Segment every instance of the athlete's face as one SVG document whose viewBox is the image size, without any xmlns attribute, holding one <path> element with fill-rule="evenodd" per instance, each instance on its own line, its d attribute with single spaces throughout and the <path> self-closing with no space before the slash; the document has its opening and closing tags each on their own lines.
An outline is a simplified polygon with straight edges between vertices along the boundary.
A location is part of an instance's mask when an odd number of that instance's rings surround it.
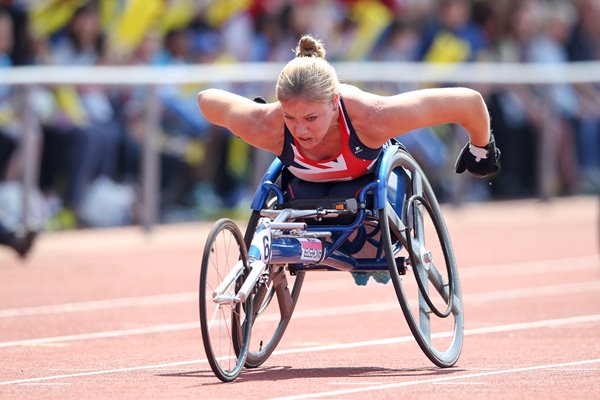
<svg viewBox="0 0 600 400">
<path fill-rule="evenodd" d="M 281 106 L 285 123 L 292 134 L 299 144 L 304 148 L 308 149 L 313 148 L 321 144 L 333 123 L 337 121 L 338 112 L 337 109 L 337 101 L 325 102 L 325 103 L 309 101 L 302 97 L 298 97 L 285 101 L 281 102 Z"/>
</svg>

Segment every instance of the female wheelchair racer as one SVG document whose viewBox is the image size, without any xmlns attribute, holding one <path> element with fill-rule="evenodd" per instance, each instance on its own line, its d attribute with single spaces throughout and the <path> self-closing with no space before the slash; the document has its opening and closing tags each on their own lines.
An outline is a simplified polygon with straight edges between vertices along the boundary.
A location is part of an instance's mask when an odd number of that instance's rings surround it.
<svg viewBox="0 0 600 400">
<path fill-rule="evenodd" d="M 203 258 L 200 283 L 200 315 L 204 346 L 213 371 L 223 381 L 235 380 L 243 367 L 257 367 L 265 361 L 276 347 L 290 319 L 307 271 L 318 269 L 344 270 L 385 280 L 388 272 L 409 326 L 419 345 L 432 362 L 442 367 L 455 365 L 462 343 L 462 303 L 457 271 L 447 231 L 434 193 L 420 167 L 405 150 L 395 144 L 385 145 L 393 137 L 418 127 L 447 123 L 461 123 L 470 134 L 470 142 L 462 149 L 456 164 L 456 172 L 468 171 L 483 178 L 499 170 L 499 152 L 489 131 L 489 118 L 485 104 L 477 92 L 462 88 L 429 89 L 385 97 L 364 92 L 352 86 L 339 84 L 332 66 L 324 60 L 324 50 L 319 42 L 306 35 L 299 42 L 296 58 L 286 65 L 278 79 L 276 103 L 261 104 L 221 90 L 209 89 L 198 94 L 199 107 L 210 122 L 224 126 L 249 143 L 276 154 L 278 158 L 267 172 L 252 204 L 253 212 L 244 238 L 231 220 L 219 220 L 209 235 Z M 438 344 L 435 332 L 437 321 L 450 321 L 451 343 Z M 413 270 L 418 306 L 412 304 L 406 280 L 407 267 Z M 315 196 L 314 190 L 324 191 L 313 204 L 305 198 Z M 432 244 L 425 232 L 431 228 L 436 234 Z M 275 317 L 266 317 L 276 304 L 279 309 Z M 256 320 L 273 320 L 273 325 L 255 324 Z M 365 256 L 359 254 L 365 247 L 371 252 Z M 341 198 L 328 198 L 340 191 Z"/>
</svg>

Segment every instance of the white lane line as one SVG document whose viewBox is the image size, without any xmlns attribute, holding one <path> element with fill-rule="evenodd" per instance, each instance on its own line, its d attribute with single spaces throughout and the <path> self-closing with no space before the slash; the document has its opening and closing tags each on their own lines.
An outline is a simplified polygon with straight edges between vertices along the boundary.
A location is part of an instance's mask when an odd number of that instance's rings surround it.
<svg viewBox="0 0 600 400">
<path fill-rule="evenodd" d="M 476 266 L 464 266 L 462 270 L 459 265 L 459 273 L 460 277 L 496 276 L 497 275 L 506 277 L 516 275 L 530 275 L 536 273 L 559 271 L 575 269 L 590 269 L 600 267 L 600 254 L 595 255 L 581 256 L 565 258 L 531 261 L 521 261 L 512 263 L 480 265 Z"/>
<path fill-rule="evenodd" d="M 12 384 L 19 384 L 61 379 L 79 377 L 92 376 L 110 374 L 125 372 L 130 372 L 144 370 L 160 369 L 172 367 L 184 366 L 188 365 L 206 363 L 207 359 L 201 359 L 199 360 L 194 360 L 178 362 L 151 365 L 132 367 L 128 367 L 116 369 L 94 371 L 70 374 L 55 375 L 43 377 L 31 378 L 0 382 L 0 386 Z"/>
<path fill-rule="evenodd" d="M 379 382 L 331 382 L 333 383 L 329 383 L 329 385 L 336 386 L 336 385 L 341 386 L 349 386 L 368 385 L 379 385 L 383 383 Z"/>
<path fill-rule="evenodd" d="M 512 300 L 535 297 L 559 295 L 564 294 L 574 294 L 588 292 L 597 292 L 600 288 L 600 280 L 593 281 L 558 285 L 551 285 L 539 287 L 510 289 L 492 292 L 485 292 L 470 294 L 463 293 L 463 302 L 468 303 L 485 301 L 508 300 Z"/>
<path fill-rule="evenodd" d="M 54 314 L 61 313 L 68 313 L 86 311 L 91 311 L 140 306 L 175 304 L 184 303 L 198 300 L 198 292 L 183 293 L 126 298 L 84 302 L 59 304 L 47 306 L 29 307 L 0 310 L 0 318 L 5 318 L 25 316 Z"/>
<path fill-rule="evenodd" d="M 200 327 L 199 322 L 191 323 L 168 324 L 146 327 L 120 330 L 106 331 L 62 336 L 42 338 L 24 340 L 0 343 L 0 348 L 5 348 L 17 346 L 34 346 L 52 343 L 108 338 L 148 334 L 153 334 L 193 329 Z"/>
<path fill-rule="evenodd" d="M 39 346 L 51 344 L 85 340 L 112 338 L 137 335 L 165 333 L 199 328 L 199 322 L 186 322 L 128 329 L 96 332 L 52 337 L 28 339 L 4 342 L 0 342 L 0 349 L 18 346 Z M 554 285 L 536 288 L 513 289 L 504 291 L 492 292 L 485 292 L 464 296 L 463 302 L 479 303 L 487 301 L 512 300 L 542 296 L 559 295 L 574 293 L 595 292 L 600 291 L 600 280 L 591 282 L 561 285 Z M 352 306 L 344 306 L 307 310 L 296 310 L 293 315 L 293 319 L 317 318 L 364 313 L 384 312 L 399 309 L 399 302 L 382 302 L 384 303 L 363 304 Z M 263 315 L 256 323 L 278 321 L 280 317 L 277 313 Z"/>
<path fill-rule="evenodd" d="M 365 387 L 350 389 L 330 391 L 274 398 L 269 400 L 295 400 L 317 398 L 336 396 L 399 388 L 409 386 L 428 384 L 437 384 L 460 379 L 464 379 L 477 378 L 496 375 L 522 373 L 562 367 L 600 363 L 600 358 L 595 359 L 585 360 L 553 364 L 537 365 L 526 367 L 516 368 L 486 372 L 468 374 L 425 379 L 378 385 L 370 387 Z"/>
<path fill-rule="evenodd" d="M 64 382 L 52 382 L 48 383 L 40 382 L 33 382 L 31 383 L 22 383 L 18 385 L 23 386 L 65 386 L 72 385 L 72 383 Z"/>
<path fill-rule="evenodd" d="M 26 316 L 55 314 L 102 310 L 120 308 L 174 304 L 193 302 L 198 300 L 198 292 L 182 292 L 180 293 L 114 299 L 41 306 L 6 309 L 0 309 L 0 318 L 6 318 Z M 465 268 L 459 272 L 462 278 L 483 275 L 488 276 L 496 271 L 503 276 L 510 274 L 530 274 L 538 272 L 549 272 L 555 270 L 562 270 L 568 267 L 570 271 L 581 269 L 594 268 L 593 263 L 598 261 L 600 257 L 596 256 L 586 256 L 549 260 L 490 265 L 480 267 L 474 266 Z M 345 288 L 348 279 L 335 280 L 319 282 L 313 282 L 302 289 L 303 293 L 331 290 L 339 285 Z"/>
<path fill-rule="evenodd" d="M 479 335 L 501 333 L 512 331 L 519 331 L 531 329 L 555 327 L 574 324 L 589 323 L 600 322 L 600 314 L 587 315 L 556 319 L 545 320 L 485 327 L 481 328 L 467 329 L 464 331 L 464 335 Z M 324 351 L 329 350 L 347 349 L 366 346 L 398 344 L 415 341 L 413 336 L 405 336 L 401 337 L 397 337 L 356 342 L 351 343 L 326 345 L 303 348 L 276 351 L 272 354 L 287 354 Z M 442 332 L 431 335 L 432 339 L 451 337 L 454 333 L 449 331 L 447 332 Z"/>
<path fill-rule="evenodd" d="M 476 329 L 468 329 L 464 331 L 465 336 L 472 335 L 480 335 L 511 331 L 516 331 L 540 328 L 554 327 L 600 321 L 600 314 L 594 314 L 568 318 L 554 319 L 495 326 Z M 99 375 L 155 369 L 161 369 L 207 363 L 206 359 L 193 360 L 151 365 L 121 368 L 41 377 L 31 378 L 0 382 L 0 386 L 5 385 L 54 380 L 67 378 Z M 274 351 L 272 355 L 276 356 L 310 352 L 318 352 L 362 347 L 405 343 L 414 341 L 413 336 L 405 336 L 401 337 L 397 337 L 347 343 L 318 346 L 294 348 Z M 432 335 L 432 338 L 447 337 L 452 335 L 452 332 L 443 332 L 443 333 Z M 495 371 L 473 374 L 473 376 L 482 376 L 493 374 Z M 547 367 L 563 367 L 567 364 L 558 364 Z"/>
<path fill-rule="evenodd" d="M 26 307 L 7 309 L 0 309 L 0 318 L 5 318 L 66 313 L 116 309 L 121 308 L 188 303 L 198 302 L 198 292 L 181 292 L 170 294 L 145 296 L 115 299 L 60 304 L 45 306 Z M 315 282 L 302 289 L 303 293 L 330 291 L 339 286 L 341 290 L 348 283 L 348 279 L 329 280 L 325 282 Z"/>
<path fill-rule="evenodd" d="M 559 371 L 570 372 L 570 371 L 577 372 L 595 372 L 600 371 L 600 367 L 595 367 L 597 368 L 556 368 L 555 370 Z"/>
</svg>

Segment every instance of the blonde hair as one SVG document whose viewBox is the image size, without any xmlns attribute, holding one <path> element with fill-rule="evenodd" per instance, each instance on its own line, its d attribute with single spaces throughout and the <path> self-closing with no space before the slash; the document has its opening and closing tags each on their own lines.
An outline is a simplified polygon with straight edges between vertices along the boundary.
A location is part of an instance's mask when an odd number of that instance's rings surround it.
<svg viewBox="0 0 600 400">
<path fill-rule="evenodd" d="M 303 96 L 307 101 L 322 102 L 327 102 L 332 100 L 334 96 L 338 91 L 339 81 L 335 70 L 331 64 L 325 60 L 326 51 L 322 43 L 310 35 L 305 35 L 301 37 L 295 50 L 296 58 L 293 59 L 284 67 L 279 76 L 276 87 L 276 93 L 278 101 L 285 101 L 298 96 Z"/>
</svg>

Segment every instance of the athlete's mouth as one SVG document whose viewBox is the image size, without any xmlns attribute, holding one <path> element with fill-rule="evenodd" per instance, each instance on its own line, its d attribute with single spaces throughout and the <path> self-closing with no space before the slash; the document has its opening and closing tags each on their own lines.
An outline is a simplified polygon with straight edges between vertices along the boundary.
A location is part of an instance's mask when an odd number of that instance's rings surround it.
<svg viewBox="0 0 600 400">
<path fill-rule="evenodd" d="M 310 137 L 302 138 L 299 137 L 296 139 L 303 143 L 305 143 L 309 142 L 313 140 L 314 139 Z"/>
</svg>

